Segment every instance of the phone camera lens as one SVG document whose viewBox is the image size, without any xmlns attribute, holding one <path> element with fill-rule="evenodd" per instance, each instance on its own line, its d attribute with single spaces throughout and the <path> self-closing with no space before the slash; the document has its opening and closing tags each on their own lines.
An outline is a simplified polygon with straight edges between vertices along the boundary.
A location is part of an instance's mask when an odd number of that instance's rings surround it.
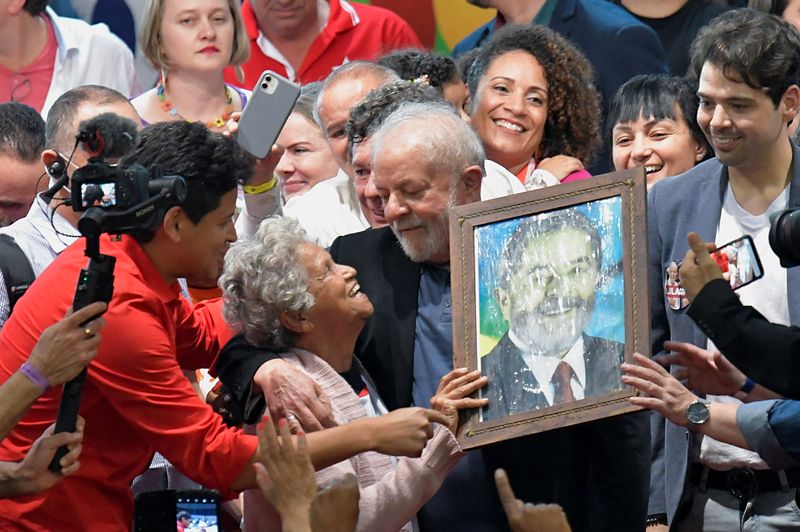
<svg viewBox="0 0 800 532">
<path fill-rule="evenodd" d="M 267 89 L 268 87 L 268 83 L 264 82 L 261 85 L 262 89 Z"/>
<path fill-rule="evenodd" d="M 265 77 L 265 80 L 267 83 L 271 81 L 272 80 L 271 75 L 270 77 L 269 75 Z"/>
</svg>

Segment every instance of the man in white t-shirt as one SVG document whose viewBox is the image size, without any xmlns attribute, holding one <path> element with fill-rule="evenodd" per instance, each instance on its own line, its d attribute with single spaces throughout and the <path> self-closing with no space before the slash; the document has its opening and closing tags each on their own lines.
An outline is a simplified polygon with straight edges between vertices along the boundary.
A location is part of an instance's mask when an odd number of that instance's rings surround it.
<svg viewBox="0 0 800 532">
<path fill-rule="evenodd" d="M 800 325 L 800 301 L 787 295 L 800 289 L 800 271 L 782 269 L 768 242 L 769 215 L 800 200 L 800 161 L 797 147 L 790 142 L 787 127 L 800 108 L 800 63 L 796 54 L 800 46 L 800 33 L 779 18 L 739 9 L 722 15 L 700 33 L 692 46 L 692 72 L 698 83 L 698 122 L 715 151 L 716 157 L 681 175 L 658 183 L 648 195 L 649 265 L 653 354 L 662 351 L 664 340 L 683 341 L 714 349 L 712 342 L 693 324 L 683 309 L 670 307 L 666 294 L 668 265 L 683 258 L 688 248 L 687 233 L 695 230 L 704 240 L 721 244 L 747 234 L 752 236 L 764 268 L 764 278 L 740 290 L 741 301 L 756 308 L 772 322 Z M 654 448 L 648 530 L 666 529 L 666 525 L 683 530 L 750 530 L 758 523 L 758 530 L 783 530 L 800 526 L 800 518 L 794 505 L 797 480 L 793 471 L 772 471 L 756 453 L 745 451 L 687 431 L 654 414 L 653 419 Z M 736 401 L 731 397 L 712 397 L 716 401 Z"/>
</svg>

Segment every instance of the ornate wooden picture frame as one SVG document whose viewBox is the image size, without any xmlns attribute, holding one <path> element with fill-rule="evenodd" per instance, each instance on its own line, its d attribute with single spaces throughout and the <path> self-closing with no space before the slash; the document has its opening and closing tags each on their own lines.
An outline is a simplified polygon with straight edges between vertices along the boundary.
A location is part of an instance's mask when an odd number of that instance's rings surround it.
<svg viewBox="0 0 800 532">
<path fill-rule="evenodd" d="M 454 366 L 481 370 L 490 382 L 478 395 L 489 398 L 490 406 L 466 413 L 459 429 L 459 440 L 464 449 L 639 410 L 627 401 L 636 391 L 620 382 L 620 363 L 631 360 L 634 351 L 649 355 L 649 311 L 647 281 L 646 187 L 644 169 L 634 169 L 482 202 L 455 207 L 450 210 L 450 234 L 454 340 Z"/>
</svg>

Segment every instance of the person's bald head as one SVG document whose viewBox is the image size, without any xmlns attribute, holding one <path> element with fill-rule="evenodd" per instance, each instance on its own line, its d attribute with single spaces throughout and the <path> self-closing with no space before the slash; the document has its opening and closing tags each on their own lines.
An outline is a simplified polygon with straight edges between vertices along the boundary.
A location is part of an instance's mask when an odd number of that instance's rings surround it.
<svg viewBox="0 0 800 532">
<path fill-rule="evenodd" d="M 340 167 L 347 170 L 349 166 L 347 162 L 347 137 L 345 133 L 345 126 L 350 116 L 350 110 L 364 99 L 370 91 L 386 84 L 399 81 L 397 74 L 392 70 L 372 62 L 360 61 L 356 61 L 346 64 L 331 73 L 325 81 L 315 103 L 314 110 L 314 115 L 333 154 Z"/>
</svg>

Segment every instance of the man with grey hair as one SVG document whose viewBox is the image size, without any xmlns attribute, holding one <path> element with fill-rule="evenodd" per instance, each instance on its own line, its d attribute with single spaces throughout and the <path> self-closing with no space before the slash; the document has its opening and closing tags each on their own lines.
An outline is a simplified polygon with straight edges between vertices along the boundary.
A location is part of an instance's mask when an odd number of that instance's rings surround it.
<svg viewBox="0 0 800 532">
<path fill-rule="evenodd" d="M 347 157 L 352 169 L 357 197 L 371 227 L 378 228 L 387 225 L 382 204 L 374 184 L 374 178 L 372 170 L 372 139 L 374 134 L 383 124 L 388 117 L 402 105 L 414 102 L 449 105 L 442 95 L 429 84 L 406 81 L 399 81 L 372 90 L 362 102 L 352 108 L 346 127 L 347 139 Z M 481 187 L 481 200 L 491 199 L 525 191 L 516 176 L 510 173 L 493 161 L 485 160 L 485 172 Z"/>
<path fill-rule="evenodd" d="M 337 69 L 325 79 L 314 106 L 314 115 L 340 169 L 336 176 L 320 183 L 305 194 L 290 198 L 283 207 L 284 215 L 297 219 L 309 235 L 325 248 L 338 236 L 363 230 L 371 227 L 368 215 L 359 203 L 354 186 L 352 168 L 347 161 L 347 138 L 344 128 L 350 116 L 350 109 L 363 100 L 372 89 L 400 80 L 397 74 L 389 68 L 366 61 L 354 61 Z"/>
<path fill-rule="evenodd" d="M 449 261 L 448 207 L 479 200 L 483 152 L 475 133 L 449 108 L 436 108 L 431 104 L 407 104 L 390 116 L 373 138 L 373 168 L 375 185 L 381 197 L 389 227 L 340 237 L 330 247 L 335 262 L 352 266 L 359 271 L 359 283 L 376 308 L 356 343 L 356 353 L 371 375 L 390 410 L 410 405 L 423 406 L 439 378 L 452 368 L 452 330 Z M 417 514 L 423 530 L 479 531 L 505 529 L 507 523 L 490 475 L 498 466 L 508 470 L 517 496 L 522 500 L 561 503 L 575 530 L 632 530 L 640 528 L 640 515 L 625 516 L 620 510 L 647 486 L 636 481 L 649 462 L 649 453 L 641 438 L 647 436 L 647 418 L 622 416 L 490 445 L 470 454 L 453 470 L 436 496 Z M 591 471 L 587 466 L 587 445 L 600 461 Z"/>
</svg>

